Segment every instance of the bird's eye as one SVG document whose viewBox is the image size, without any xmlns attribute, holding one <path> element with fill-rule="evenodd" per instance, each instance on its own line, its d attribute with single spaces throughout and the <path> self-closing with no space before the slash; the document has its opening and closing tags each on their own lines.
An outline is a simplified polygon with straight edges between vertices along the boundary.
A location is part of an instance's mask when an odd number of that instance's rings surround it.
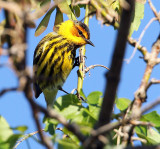
<svg viewBox="0 0 160 149">
<path fill-rule="evenodd" d="M 79 35 L 83 35 L 82 31 L 78 30 L 79 34 Z"/>
</svg>

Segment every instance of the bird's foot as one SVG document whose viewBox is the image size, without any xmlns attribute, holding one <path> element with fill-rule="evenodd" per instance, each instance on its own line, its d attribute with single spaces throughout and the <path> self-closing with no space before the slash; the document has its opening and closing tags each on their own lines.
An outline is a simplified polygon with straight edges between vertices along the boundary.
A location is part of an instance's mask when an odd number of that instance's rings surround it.
<svg viewBox="0 0 160 149">
<path fill-rule="evenodd" d="M 81 62 L 82 64 L 82 57 L 81 59 L 79 55 L 78 57 L 75 58 L 75 62 L 74 63 L 73 68 L 80 65 Z M 86 55 L 85 57 L 84 55 L 83 57 L 87 59 Z"/>
</svg>

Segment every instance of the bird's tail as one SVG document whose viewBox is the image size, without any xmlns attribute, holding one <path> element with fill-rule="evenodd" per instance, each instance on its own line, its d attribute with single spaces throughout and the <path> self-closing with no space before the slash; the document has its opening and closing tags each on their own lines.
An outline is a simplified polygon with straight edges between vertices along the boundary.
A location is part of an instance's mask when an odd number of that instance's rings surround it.
<svg viewBox="0 0 160 149">
<path fill-rule="evenodd" d="M 53 108 L 54 101 L 55 101 L 58 90 L 57 89 L 51 90 L 46 89 L 44 90 L 43 91 L 47 105 L 48 110 L 49 108 Z"/>
</svg>

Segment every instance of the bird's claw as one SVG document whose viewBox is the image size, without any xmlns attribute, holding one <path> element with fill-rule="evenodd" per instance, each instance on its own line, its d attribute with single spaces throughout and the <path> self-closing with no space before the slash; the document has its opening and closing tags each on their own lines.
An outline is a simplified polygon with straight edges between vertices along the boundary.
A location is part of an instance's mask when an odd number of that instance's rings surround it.
<svg viewBox="0 0 160 149">
<path fill-rule="evenodd" d="M 79 66 L 80 64 L 81 62 L 82 64 L 82 61 L 80 57 L 79 56 L 75 58 L 75 61 L 73 67 L 74 69 L 75 66 Z M 88 58 L 86 56 L 82 56 L 86 59 Z"/>
</svg>

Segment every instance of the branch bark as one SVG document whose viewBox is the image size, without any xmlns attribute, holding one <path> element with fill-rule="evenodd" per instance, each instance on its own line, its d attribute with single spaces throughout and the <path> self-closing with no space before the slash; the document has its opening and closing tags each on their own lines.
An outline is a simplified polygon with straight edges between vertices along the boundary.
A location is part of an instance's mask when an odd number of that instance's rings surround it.
<svg viewBox="0 0 160 149">
<path fill-rule="evenodd" d="M 109 123 L 111 119 L 111 116 L 113 108 L 117 90 L 120 79 L 120 75 L 122 67 L 122 63 L 124 58 L 126 44 L 130 26 L 131 22 L 131 16 L 134 9 L 135 1 L 133 0 L 129 0 L 131 1 L 126 1 L 129 3 L 130 7 L 130 9 L 126 10 L 124 9 L 122 13 L 121 21 L 119 30 L 115 46 L 112 60 L 110 70 L 106 75 L 106 87 L 103 101 L 100 113 L 98 122 L 95 127 L 95 129 L 97 129 L 102 126 Z M 104 144 L 103 143 L 99 141 L 95 141 L 94 143 L 92 142 L 85 148 L 96 148 L 100 149 L 103 148 Z M 102 134 L 105 135 L 105 134 L 106 133 Z"/>
<path fill-rule="evenodd" d="M 122 67 L 122 63 L 124 58 L 126 44 L 130 26 L 131 20 L 131 16 L 132 12 L 134 9 L 134 0 L 130 0 L 132 1 L 128 1 L 128 2 L 130 5 L 131 6 L 129 10 L 123 10 L 120 26 L 117 39 L 111 64 L 110 70 L 106 75 L 107 80 L 104 98 L 102 105 L 98 122 L 96 128 L 97 128 L 110 122 L 115 99 L 116 94 L 118 87 L 118 86 L 120 79 L 120 75 Z"/>
</svg>

